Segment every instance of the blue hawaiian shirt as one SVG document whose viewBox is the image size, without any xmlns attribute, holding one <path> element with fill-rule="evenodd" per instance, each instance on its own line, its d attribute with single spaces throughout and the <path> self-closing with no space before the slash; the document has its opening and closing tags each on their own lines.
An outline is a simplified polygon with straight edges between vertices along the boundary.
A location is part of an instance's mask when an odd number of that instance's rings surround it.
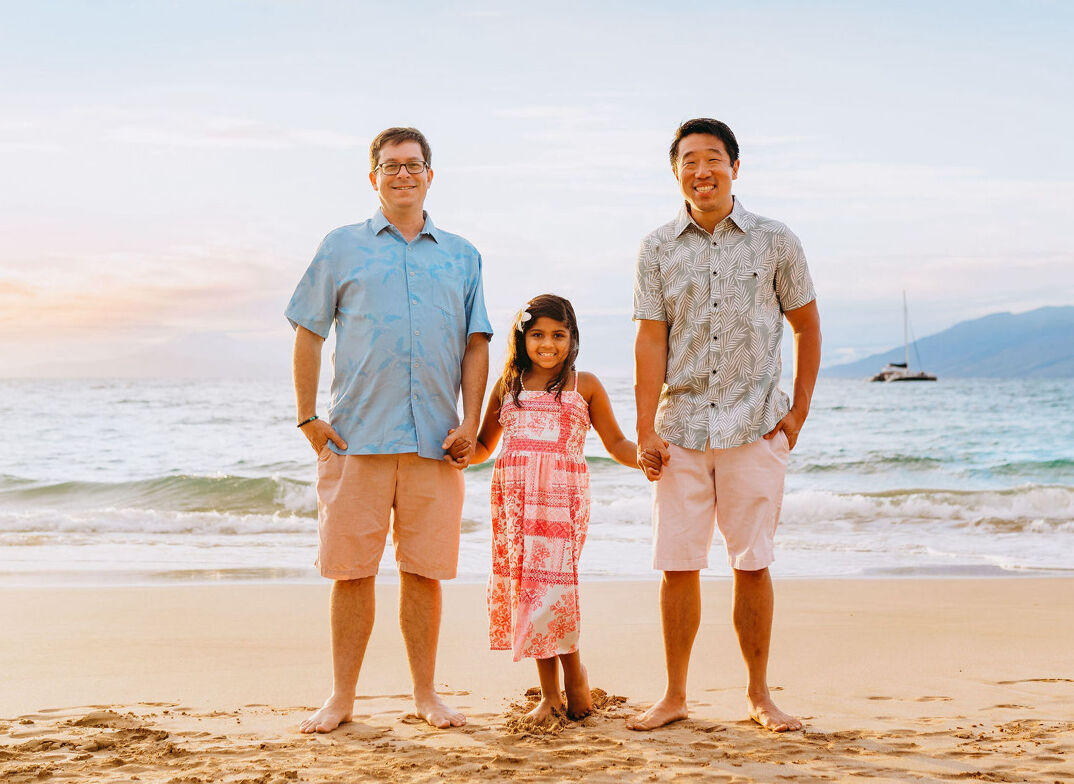
<svg viewBox="0 0 1074 784">
<path fill-rule="evenodd" d="M 379 209 L 371 219 L 334 230 L 324 238 L 284 313 L 294 328 L 301 326 L 325 338 L 335 324 L 336 340 L 328 421 L 349 446 L 345 453 L 329 442 L 330 449 L 342 454 L 381 454 L 415 452 L 425 458 L 442 459 L 441 445 L 449 430 L 459 424 L 458 403 L 463 355 L 469 336 L 475 333 L 493 334 L 484 304 L 481 255 L 462 237 L 437 229 L 428 215 L 421 233 L 409 244 Z"/>
</svg>

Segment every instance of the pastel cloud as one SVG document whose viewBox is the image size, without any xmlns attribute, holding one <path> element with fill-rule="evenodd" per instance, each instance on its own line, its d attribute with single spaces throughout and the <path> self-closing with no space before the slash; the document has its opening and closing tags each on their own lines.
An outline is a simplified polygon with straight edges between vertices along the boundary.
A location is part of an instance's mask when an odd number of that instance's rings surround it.
<svg viewBox="0 0 1074 784">
<path fill-rule="evenodd" d="M 265 150 L 278 150 L 292 148 L 322 148 L 346 150 L 367 148 L 370 140 L 364 137 L 323 130 L 303 128 L 289 128 L 236 118 L 215 118 L 196 124 L 179 125 L 137 124 L 122 125 L 108 130 L 106 135 L 110 140 L 126 144 L 169 147 Z"/>
</svg>

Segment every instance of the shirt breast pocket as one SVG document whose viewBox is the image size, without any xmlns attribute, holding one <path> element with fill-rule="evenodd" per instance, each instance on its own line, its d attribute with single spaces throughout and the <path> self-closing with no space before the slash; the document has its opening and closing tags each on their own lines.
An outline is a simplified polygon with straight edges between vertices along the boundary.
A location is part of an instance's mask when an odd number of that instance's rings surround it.
<svg viewBox="0 0 1074 784">
<path fill-rule="evenodd" d="M 735 277 L 735 297 L 736 307 L 741 311 L 748 311 L 757 307 L 763 307 L 769 305 L 775 299 L 774 284 L 774 272 L 764 267 L 757 267 L 738 272 Z"/>
<path fill-rule="evenodd" d="M 448 325 L 466 322 L 466 277 L 461 271 L 448 268 L 441 268 L 430 275 L 430 288 L 428 294 L 428 301 L 439 310 Z"/>
</svg>

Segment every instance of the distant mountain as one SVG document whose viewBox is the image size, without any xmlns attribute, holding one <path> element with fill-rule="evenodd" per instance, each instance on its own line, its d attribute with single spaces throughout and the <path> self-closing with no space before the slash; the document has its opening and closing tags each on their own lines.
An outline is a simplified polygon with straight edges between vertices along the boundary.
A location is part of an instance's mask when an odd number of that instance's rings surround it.
<svg viewBox="0 0 1074 784">
<path fill-rule="evenodd" d="M 1074 306 L 1041 308 L 1020 314 L 998 313 L 956 324 L 948 329 L 917 341 L 917 351 L 921 359 L 921 368 L 911 345 L 911 367 L 936 374 L 941 380 L 946 377 L 1074 378 Z M 822 375 L 829 377 L 870 377 L 891 361 L 901 362 L 904 357 L 903 345 L 851 363 L 824 368 Z"/>
</svg>

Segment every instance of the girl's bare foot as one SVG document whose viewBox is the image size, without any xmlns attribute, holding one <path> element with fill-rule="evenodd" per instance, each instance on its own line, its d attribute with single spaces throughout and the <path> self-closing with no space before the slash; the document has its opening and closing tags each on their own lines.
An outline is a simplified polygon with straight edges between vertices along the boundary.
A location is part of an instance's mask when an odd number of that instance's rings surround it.
<svg viewBox="0 0 1074 784">
<path fill-rule="evenodd" d="M 567 716 L 573 720 L 579 720 L 588 715 L 592 709 L 592 698 L 586 668 L 579 663 L 576 672 L 569 671 L 566 667 L 564 671 L 564 682 L 567 700 L 566 705 Z"/>
<path fill-rule="evenodd" d="M 529 722 L 535 725 L 540 726 L 550 723 L 552 720 L 556 711 L 562 711 L 564 707 L 563 703 L 561 699 L 550 699 L 547 697 L 543 697 L 537 706 L 526 714 L 524 718 Z"/>
</svg>

